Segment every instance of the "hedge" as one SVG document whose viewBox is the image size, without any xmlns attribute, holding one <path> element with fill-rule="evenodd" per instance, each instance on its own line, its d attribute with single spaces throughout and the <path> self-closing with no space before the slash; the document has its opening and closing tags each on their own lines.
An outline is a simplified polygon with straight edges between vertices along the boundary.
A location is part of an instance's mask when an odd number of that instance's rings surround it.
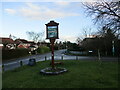
<svg viewBox="0 0 120 90">
<path fill-rule="evenodd" d="M 46 53 L 50 51 L 50 48 L 46 46 L 42 46 L 38 48 L 37 51 L 37 52 L 41 54 Z"/>
<path fill-rule="evenodd" d="M 21 48 L 23 49 L 18 49 L 6 50 L 2 50 L 2 60 L 5 60 L 17 58 L 21 57 L 26 56 L 29 54 L 27 49 L 25 49 Z"/>
</svg>

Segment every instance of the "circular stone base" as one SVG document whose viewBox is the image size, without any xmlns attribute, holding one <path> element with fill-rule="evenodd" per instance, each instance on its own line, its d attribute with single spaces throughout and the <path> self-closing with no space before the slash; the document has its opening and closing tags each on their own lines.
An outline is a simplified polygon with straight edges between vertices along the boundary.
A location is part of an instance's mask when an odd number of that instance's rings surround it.
<svg viewBox="0 0 120 90">
<path fill-rule="evenodd" d="M 47 67 L 47 68 L 40 70 L 40 74 L 41 73 L 48 75 L 56 75 L 60 74 L 64 72 L 67 72 L 68 70 L 64 68 L 56 67 L 58 68 L 52 69 L 51 67 Z"/>
</svg>

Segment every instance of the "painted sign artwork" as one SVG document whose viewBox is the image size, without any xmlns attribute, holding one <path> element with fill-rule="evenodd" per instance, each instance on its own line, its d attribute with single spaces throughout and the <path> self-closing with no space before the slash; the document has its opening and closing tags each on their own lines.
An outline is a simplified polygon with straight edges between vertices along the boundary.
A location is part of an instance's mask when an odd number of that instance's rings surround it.
<svg viewBox="0 0 120 90">
<path fill-rule="evenodd" d="M 57 26 L 48 26 L 48 38 L 56 38 L 57 36 Z"/>
</svg>

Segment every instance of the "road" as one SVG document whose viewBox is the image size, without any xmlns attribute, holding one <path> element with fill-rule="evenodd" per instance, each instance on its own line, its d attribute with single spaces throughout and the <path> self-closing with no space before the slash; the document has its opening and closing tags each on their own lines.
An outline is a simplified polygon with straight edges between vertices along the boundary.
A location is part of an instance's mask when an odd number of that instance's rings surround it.
<svg viewBox="0 0 120 90">
<path fill-rule="evenodd" d="M 47 61 L 48 60 L 51 60 L 51 53 L 45 53 L 47 54 L 38 55 L 34 55 L 22 58 L 16 59 L 10 61 L 4 62 L 1 63 L 4 64 L 4 70 L 6 71 L 7 70 L 11 70 L 15 68 L 20 67 L 20 61 L 24 62 L 23 63 L 23 65 L 27 65 L 29 61 L 30 58 L 35 58 L 36 60 L 36 62 L 43 61 L 45 60 L 45 56 Z M 64 55 L 63 52 L 67 50 L 65 49 L 61 50 L 59 50 L 54 52 L 54 59 L 57 60 L 62 60 L 62 56 L 63 58 L 63 60 L 77 60 L 75 59 L 80 60 L 97 60 L 98 58 L 97 57 L 83 56 L 79 56 L 75 57 L 77 56 Z M 101 60 L 104 61 L 118 61 L 118 58 L 108 57 L 102 57 Z"/>
</svg>

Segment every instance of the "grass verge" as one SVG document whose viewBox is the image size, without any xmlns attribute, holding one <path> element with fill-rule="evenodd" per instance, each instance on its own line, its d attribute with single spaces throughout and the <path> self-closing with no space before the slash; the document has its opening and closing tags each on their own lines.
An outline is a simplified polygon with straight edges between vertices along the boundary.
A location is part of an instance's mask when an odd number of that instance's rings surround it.
<svg viewBox="0 0 120 90">
<path fill-rule="evenodd" d="M 50 61 L 43 61 L 36 64 L 37 65 L 32 67 L 28 66 L 25 66 L 15 69 L 11 71 L 9 71 L 3 72 L 2 77 L 2 87 L 5 88 L 118 88 L 118 62 L 102 62 L 101 66 L 98 61 L 88 61 L 70 60 L 66 60 L 61 62 L 65 63 L 61 65 L 58 65 L 58 67 L 62 67 L 68 69 L 68 72 L 62 73 L 64 74 L 56 75 L 44 75 L 39 73 L 41 69 L 48 67 L 50 67 Z"/>
</svg>

